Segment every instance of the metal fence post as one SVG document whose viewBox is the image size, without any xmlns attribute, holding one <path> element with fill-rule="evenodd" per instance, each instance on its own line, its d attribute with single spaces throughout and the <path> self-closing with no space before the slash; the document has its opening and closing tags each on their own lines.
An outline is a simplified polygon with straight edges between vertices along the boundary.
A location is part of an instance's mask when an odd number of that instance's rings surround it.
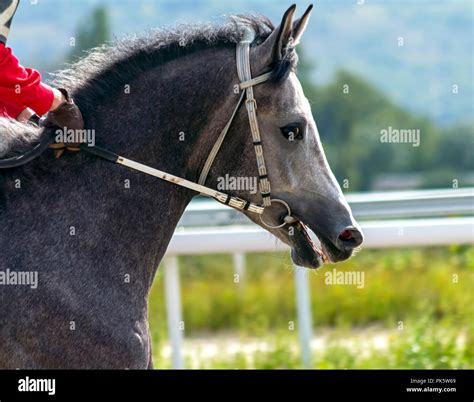
<svg viewBox="0 0 474 402">
<path fill-rule="evenodd" d="M 238 280 L 239 285 L 242 285 L 245 278 L 245 254 L 242 252 L 237 252 L 233 254 L 234 273 L 238 275 Z"/>
<path fill-rule="evenodd" d="M 167 318 L 169 340 L 171 348 L 172 358 L 172 367 L 177 369 L 184 368 L 183 354 L 182 350 L 183 338 L 183 331 L 181 327 L 182 323 L 182 315 L 180 285 L 178 260 L 176 256 L 172 256 L 164 259 L 165 276 L 164 278 Z"/>
<path fill-rule="evenodd" d="M 311 350 L 312 328 L 312 324 L 311 305 L 309 283 L 307 269 L 295 265 L 295 282 L 296 292 L 297 314 L 298 335 L 300 343 L 301 357 L 303 367 L 308 368 L 312 368 L 312 355 Z"/>
</svg>

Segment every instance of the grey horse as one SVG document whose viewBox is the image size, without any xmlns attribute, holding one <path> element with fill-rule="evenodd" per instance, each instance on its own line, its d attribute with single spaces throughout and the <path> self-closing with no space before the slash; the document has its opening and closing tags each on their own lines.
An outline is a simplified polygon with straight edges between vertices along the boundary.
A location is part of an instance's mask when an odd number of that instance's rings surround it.
<svg viewBox="0 0 474 402">
<path fill-rule="evenodd" d="M 262 141 L 273 196 L 289 203 L 298 221 L 289 226 L 269 231 L 291 247 L 294 263 L 316 269 L 325 261 L 335 262 L 347 259 L 362 242 L 362 234 L 327 163 L 310 107 L 295 73 L 297 57 L 294 47 L 299 41 L 308 21 L 310 9 L 299 19 L 293 20 L 294 5 L 284 15 L 281 24 L 275 28 L 265 17 L 233 16 L 223 25 L 182 25 L 172 29 L 156 30 L 142 37 L 124 40 L 115 45 L 99 48 L 56 76 L 55 85 L 69 90 L 82 110 L 87 128 L 93 132 L 98 145 L 178 176 L 196 181 L 208 154 L 238 100 L 235 48 L 245 29 L 252 29 L 256 35 L 251 47 L 251 66 L 254 77 L 273 68 L 271 80 L 255 87 Z M 189 190 L 83 153 L 67 153 L 56 161 L 50 149 L 25 166 L 0 172 L 0 271 L 4 280 L 0 286 L 0 368 L 153 368 L 147 299 L 156 271 L 183 211 L 196 193 Z M 256 164 L 246 109 L 241 107 L 205 183 L 215 189 L 218 178 L 226 174 L 236 177 L 256 177 Z M 37 139 L 41 129 L 0 118 L 1 150 L 6 157 L 19 152 Z M 279 205 L 273 205 L 265 213 L 266 222 L 278 223 L 283 212 Z M 229 193 L 260 204 L 259 195 L 241 189 Z M 312 229 L 321 240 L 322 250 L 317 249 L 307 236 L 306 227 Z M 37 286 L 12 280 L 37 274 Z M 247 213 L 250 219 L 261 224 L 253 214 Z"/>
</svg>

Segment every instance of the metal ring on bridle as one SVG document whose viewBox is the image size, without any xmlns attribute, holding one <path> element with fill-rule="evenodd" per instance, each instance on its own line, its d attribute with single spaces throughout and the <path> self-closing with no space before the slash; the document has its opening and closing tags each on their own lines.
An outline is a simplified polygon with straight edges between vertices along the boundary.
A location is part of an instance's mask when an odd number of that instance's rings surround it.
<svg viewBox="0 0 474 402">
<path fill-rule="evenodd" d="M 267 223 L 263 220 L 262 215 L 259 216 L 261 223 L 267 227 L 271 229 L 277 229 L 282 227 L 286 225 L 286 224 L 290 224 L 296 222 L 295 218 L 291 216 L 291 210 L 287 202 L 284 201 L 280 199 L 271 199 L 272 204 L 274 202 L 282 204 L 286 209 L 288 214 L 285 216 L 282 223 L 278 225 L 271 225 Z"/>
</svg>

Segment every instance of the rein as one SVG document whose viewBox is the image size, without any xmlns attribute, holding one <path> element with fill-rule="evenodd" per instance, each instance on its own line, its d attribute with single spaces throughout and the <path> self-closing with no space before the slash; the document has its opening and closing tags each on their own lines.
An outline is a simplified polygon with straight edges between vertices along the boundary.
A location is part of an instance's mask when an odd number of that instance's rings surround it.
<svg viewBox="0 0 474 402">
<path fill-rule="evenodd" d="M 248 210 L 262 215 L 264 208 L 248 201 L 239 198 L 210 188 L 174 175 L 162 171 L 140 163 L 123 157 L 103 148 L 96 146 L 91 147 L 83 143 L 80 148 L 82 151 L 109 161 L 115 163 L 122 165 L 141 172 L 161 179 L 180 186 L 199 192 L 204 195 L 211 197 L 224 204 L 242 210 Z"/>
</svg>

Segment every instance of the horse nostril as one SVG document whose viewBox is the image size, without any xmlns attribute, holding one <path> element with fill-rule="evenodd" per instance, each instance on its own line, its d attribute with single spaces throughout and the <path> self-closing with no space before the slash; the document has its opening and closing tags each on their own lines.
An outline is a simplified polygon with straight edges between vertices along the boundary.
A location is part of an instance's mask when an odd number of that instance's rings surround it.
<svg viewBox="0 0 474 402">
<path fill-rule="evenodd" d="M 350 250 L 355 248 L 362 244 L 363 240 L 363 236 L 361 232 L 356 228 L 351 226 L 346 228 L 339 234 L 337 242 L 341 249 L 346 250 Z"/>
<path fill-rule="evenodd" d="M 353 235 L 351 230 L 347 230 L 346 228 L 339 236 L 339 238 L 342 240 L 349 240 L 353 238 Z"/>
</svg>

